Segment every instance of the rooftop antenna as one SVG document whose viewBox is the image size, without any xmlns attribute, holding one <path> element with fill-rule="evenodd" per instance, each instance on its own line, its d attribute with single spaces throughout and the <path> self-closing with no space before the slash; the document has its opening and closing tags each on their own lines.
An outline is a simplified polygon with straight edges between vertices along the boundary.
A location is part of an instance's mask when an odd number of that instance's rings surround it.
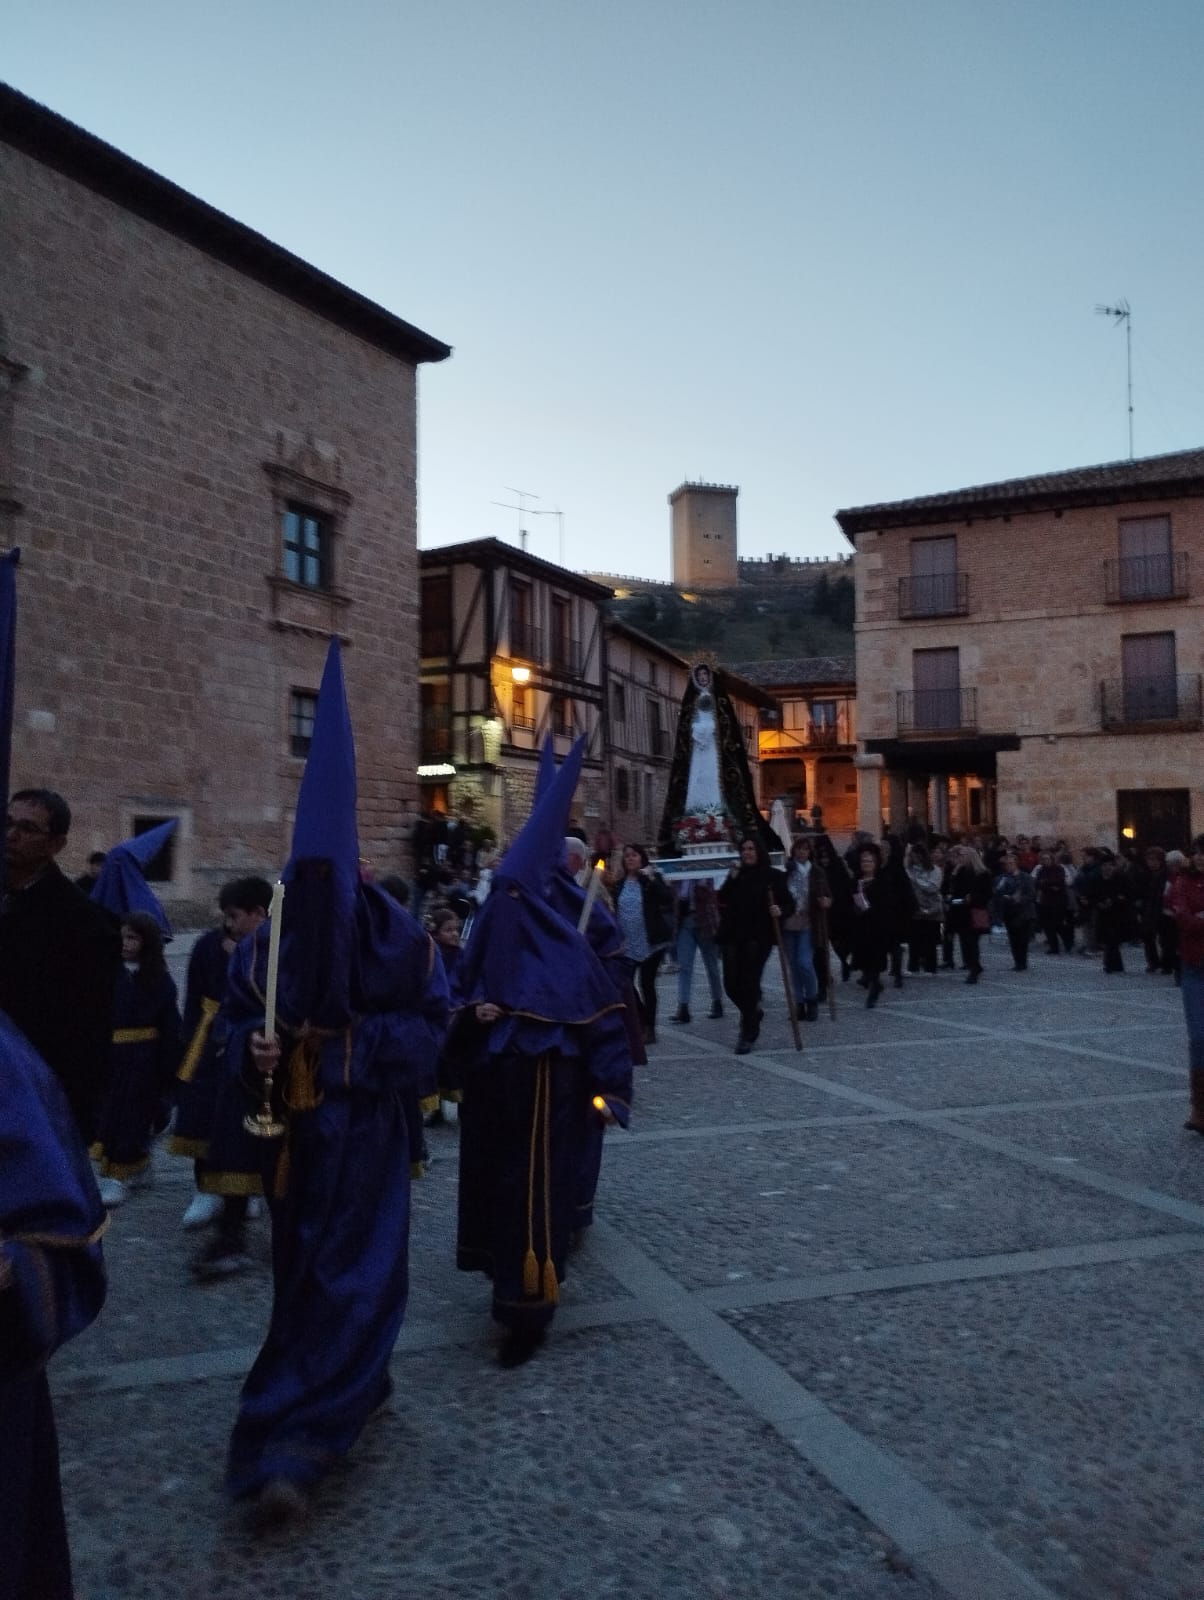
<svg viewBox="0 0 1204 1600">
<path fill-rule="evenodd" d="M 517 506 L 503 502 L 491 502 L 492 504 L 516 511 L 518 515 L 519 526 L 517 530 L 521 549 L 526 552 L 527 548 L 528 530 L 522 526 L 524 517 L 527 513 L 525 502 L 532 499 L 540 499 L 539 495 L 509 486 L 504 486 L 507 492 L 514 494 L 518 502 Z"/>
<path fill-rule="evenodd" d="M 1132 391 L 1131 310 L 1127 299 L 1120 299 L 1113 305 L 1096 305 L 1095 312 L 1113 319 L 1114 327 L 1124 324 L 1126 335 L 1127 375 L 1127 404 L 1129 459 L 1134 459 L 1134 413 Z"/>
</svg>

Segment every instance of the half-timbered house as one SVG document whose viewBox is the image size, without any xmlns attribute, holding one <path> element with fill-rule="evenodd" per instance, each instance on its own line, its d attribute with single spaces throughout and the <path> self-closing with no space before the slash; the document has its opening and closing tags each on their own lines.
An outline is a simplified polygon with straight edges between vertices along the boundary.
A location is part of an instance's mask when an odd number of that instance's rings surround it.
<svg viewBox="0 0 1204 1600">
<path fill-rule="evenodd" d="M 604 765 L 605 606 L 612 590 L 492 538 L 429 550 L 422 552 L 421 725 L 420 786 L 423 806 L 452 813 L 491 827 L 502 841 L 511 839 L 530 811 L 540 746 L 551 731 L 558 755 L 564 756 L 580 733 L 588 738 L 576 818 L 590 835 L 610 816 Z"/>
</svg>

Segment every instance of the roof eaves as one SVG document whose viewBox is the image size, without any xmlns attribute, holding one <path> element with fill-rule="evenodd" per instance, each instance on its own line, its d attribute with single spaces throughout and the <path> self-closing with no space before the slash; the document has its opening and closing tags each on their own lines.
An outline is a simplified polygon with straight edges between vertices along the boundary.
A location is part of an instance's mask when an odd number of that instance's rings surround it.
<svg viewBox="0 0 1204 1600">
<path fill-rule="evenodd" d="M 0 83 L 0 141 L 114 202 L 138 216 L 391 355 L 413 363 L 442 361 L 451 355 L 451 348 L 137 161 L 6 84 Z"/>
</svg>

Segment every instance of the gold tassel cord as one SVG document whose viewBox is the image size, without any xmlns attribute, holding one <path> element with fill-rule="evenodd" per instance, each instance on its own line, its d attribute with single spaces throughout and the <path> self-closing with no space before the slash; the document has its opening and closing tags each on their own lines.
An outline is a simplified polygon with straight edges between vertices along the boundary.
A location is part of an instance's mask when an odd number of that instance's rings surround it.
<svg viewBox="0 0 1204 1600">
<path fill-rule="evenodd" d="M 113 1030 L 112 1043 L 116 1045 L 121 1045 L 152 1042 L 159 1038 L 159 1030 L 156 1026 L 142 1028 L 125 1028 Z"/>
<path fill-rule="evenodd" d="M 550 1127 L 551 1117 L 551 1069 L 546 1057 L 544 1063 L 545 1085 L 545 1102 L 543 1132 L 544 1178 L 544 1211 L 545 1257 L 543 1272 L 543 1299 L 553 1304 L 559 1304 L 558 1285 L 553 1257 L 551 1219 Z"/>
<path fill-rule="evenodd" d="M 287 1084 L 283 1101 L 290 1111 L 301 1112 L 316 1109 L 322 1102 L 322 1097 L 317 1088 L 317 1076 L 321 1050 L 322 1036 L 308 1032 L 297 1039 L 289 1056 L 287 1067 Z"/>
<path fill-rule="evenodd" d="M 540 1293 L 540 1276 L 538 1260 L 534 1248 L 534 1195 L 538 1130 L 542 1091 L 542 1075 L 544 1062 L 542 1057 L 536 1067 L 532 1122 L 529 1146 L 527 1249 L 524 1260 L 523 1277 L 524 1294 L 534 1299 Z"/>
</svg>

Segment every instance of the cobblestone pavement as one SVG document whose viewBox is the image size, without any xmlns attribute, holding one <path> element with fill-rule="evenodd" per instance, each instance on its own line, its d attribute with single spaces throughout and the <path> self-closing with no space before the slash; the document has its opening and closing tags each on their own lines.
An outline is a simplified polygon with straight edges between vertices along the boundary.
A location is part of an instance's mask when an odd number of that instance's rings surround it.
<svg viewBox="0 0 1204 1600">
<path fill-rule="evenodd" d="M 869 1013 L 855 984 L 840 987 L 838 1019 L 804 1027 L 804 1052 L 794 1052 L 773 982 L 760 1049 L 736 1059 L 733 1021 L 670 1025 L 672 984 L 663 985 L 661 1041 L 638 1081 L 632 1132 L 608 1135 L 599 1222 L 576 1258 L 549 1346 L 525 1369 L 497 1369 L 484 1282 L 453 1270 L 456 1130 L 432 1130 L 436 1164 L 415 1191 L 410 1312 L 394 1362 L 397 1398 L 325 1488 L 299 1534 L 256 1540 L 219 1492 L 225 1439 L 269 1306 L 266 1223 L 258 1224 L 253 1272 L 234 1282 L 196 1288 L 186 1270 L 196 1240 L 177 1227 L 191 1187 L 188 1165 L 158 1156 L 156 1185 L 117 1213 L 108 1243 L 112 1288 L 103 1318 L 52 1364 L 80 1599 L 509 1600 L 630 1599 L 998 1600 L 1204 1597 L 1198 1424 L 1183 1407 L 1201 1388 L 1199 1285 L 1204 1247 L 1204 1141 L 1183 1131 L 1186 1045 L 1176 990 L 1141 971 L 1106 977 L 1095 961 L 1035 954 L 1028 974 L 1015 974 L 995 939 L 979 987 L 948 974 L 913 979 Z"/>
</svg>

